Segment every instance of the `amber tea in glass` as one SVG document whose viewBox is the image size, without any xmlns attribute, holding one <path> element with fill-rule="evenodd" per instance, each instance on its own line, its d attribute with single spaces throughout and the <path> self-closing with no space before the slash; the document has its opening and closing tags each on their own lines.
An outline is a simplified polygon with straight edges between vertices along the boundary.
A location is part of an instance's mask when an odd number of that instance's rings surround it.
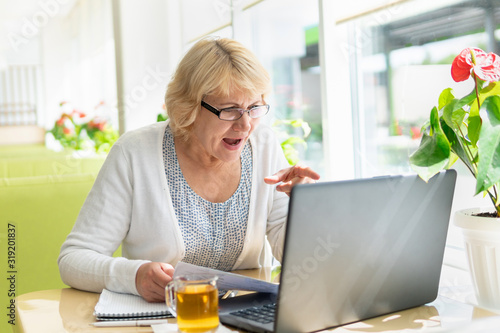
<svg viewBox="0 0 500 333">
<path fill-rule="evenodd" d="M 216 330 L 219 324 L 218 307 L 218 291 L 216 283 L 218 277 L 214 276 L 209 277 L 193 275 L 177 276 L 166 288 L 166 302 L 169 309 L 176 317 L 179 331 L 188 333 L 201 332 L 211 332 Z"/>
</svg>

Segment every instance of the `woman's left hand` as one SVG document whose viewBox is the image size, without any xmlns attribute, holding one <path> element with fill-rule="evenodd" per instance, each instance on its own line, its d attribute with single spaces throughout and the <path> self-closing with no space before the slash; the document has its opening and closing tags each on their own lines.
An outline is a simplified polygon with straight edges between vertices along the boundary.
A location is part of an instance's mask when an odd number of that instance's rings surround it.
<svg viewBox="0 0 500 333">
<path fill-rule="evenodd" d="M 289 197 L 292 187 L 296 185 L 296 184 L 315 183 L 315 181 L 320 179 L 320 175 L 309 167 L 298 165 L 297 165 L 281 170 L 273 175 L 264 178 L 265 183 L 271 185 L 282 183 L 277 186 L 277 190 L 281 192 L 285 192 Z"/>
</svg>

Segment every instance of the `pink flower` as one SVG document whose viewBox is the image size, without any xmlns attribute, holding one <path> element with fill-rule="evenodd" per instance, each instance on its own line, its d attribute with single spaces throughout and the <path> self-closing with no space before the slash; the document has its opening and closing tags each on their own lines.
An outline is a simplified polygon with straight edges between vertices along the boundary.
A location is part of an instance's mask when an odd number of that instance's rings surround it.
<svg viewBox="0 0 500 333">
<path fill-rule="evenodd" d="M 412 139 L 417 139 L 421 137 L 422 137 L 421 129 L 418 127 L 414 126 L 410 128 L 411 136 Z"/>
<path fill-rule="evenodd" d="M 98 129 L 96 130 L 103 131 L 105 128 L 107 123 L 104 119 L 94 118 L 88 124 L 89 128 L 94 129 Z"/>
<path fill-rule="evenodd" d="M 59 126 L 63 126 L 64 124 L 66 119 L 71 119 L 70 115 L 69 115 L 65 113 L 63 113 L 60 118 L 56 121 L 56 125 Z"/>
<path fill-rule="evenodd" d="M 86 116 L 86 114 L 82 112 L 75 109 L 74 109 L 72 113 L 72 115 L 76 116 L 80 118 L 85 118 Z"/>
<path fill-rule="evenodd" d="M 492 53 L 487 54 L 482 50 L 478 48 L 465 48 L 454 60 L 451 69 L 451 74 L 454 81 L 458 82 L 466 80 L 473 73 L 480 79 L 484 81 L 492 82 L 500 80 L 500 59 L 496 54 Z"/>
</svg>

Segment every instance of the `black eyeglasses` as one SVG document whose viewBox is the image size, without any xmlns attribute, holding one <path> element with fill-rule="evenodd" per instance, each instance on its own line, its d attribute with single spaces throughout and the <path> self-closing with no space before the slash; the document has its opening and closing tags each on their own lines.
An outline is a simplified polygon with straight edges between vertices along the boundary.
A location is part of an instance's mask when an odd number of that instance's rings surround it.
<svg viewBox="0 0 500 333">
<path fill-rule="evenodd" d="M 241 118 L 246 111 L 250 118 L 259 118 L 267 114 L 269 110 L 270 106 L 266 104 L 264 105 L 259 105 L 250 107 L 250 109 L 232 108 L 225 108 L 220 110 L 210 105 L 202 100 L 201 102 L 201 106 L 218 116 L 219 119 L 227 121 L 232 121 L 237 120 Z"/>
</svg>

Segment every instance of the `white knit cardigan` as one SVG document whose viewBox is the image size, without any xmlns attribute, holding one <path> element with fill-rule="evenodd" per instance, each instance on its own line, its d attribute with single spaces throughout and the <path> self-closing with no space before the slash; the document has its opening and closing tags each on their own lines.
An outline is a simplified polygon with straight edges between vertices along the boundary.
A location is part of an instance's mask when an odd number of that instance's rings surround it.
<svg viewBox="0 0 500 333">
<path fill-rule="evenodd" d="M 135 283 L 136 272 L 142 264 L 150 261 L 170 263 L 175 266 L 184 257 L 185 248 L 172 203 L 166 178 L 162 147 L 164 133 L 168 121 L 147 126 L 124 134 L 113 146 L 81 210 L 73 229 L 62 246 L 58 261 L 62 282 L 78 289 L 99 292 L 104 288 L 118 292 L 138 294 Z M 242 252 L 232 269 L 248 269 L 270 264 L 271 256 L 269 245 L 275 258 L 281 260 L 289 196 L 275 190 L 275 186 L 265 185 L 263 178 L 289 166 L 271 128 L 260 124 L 250 137 L 253 155 L 252 185 L 247 229 Z M 111 257 L 121 243 L 123 257 Z"/>
</svg>

